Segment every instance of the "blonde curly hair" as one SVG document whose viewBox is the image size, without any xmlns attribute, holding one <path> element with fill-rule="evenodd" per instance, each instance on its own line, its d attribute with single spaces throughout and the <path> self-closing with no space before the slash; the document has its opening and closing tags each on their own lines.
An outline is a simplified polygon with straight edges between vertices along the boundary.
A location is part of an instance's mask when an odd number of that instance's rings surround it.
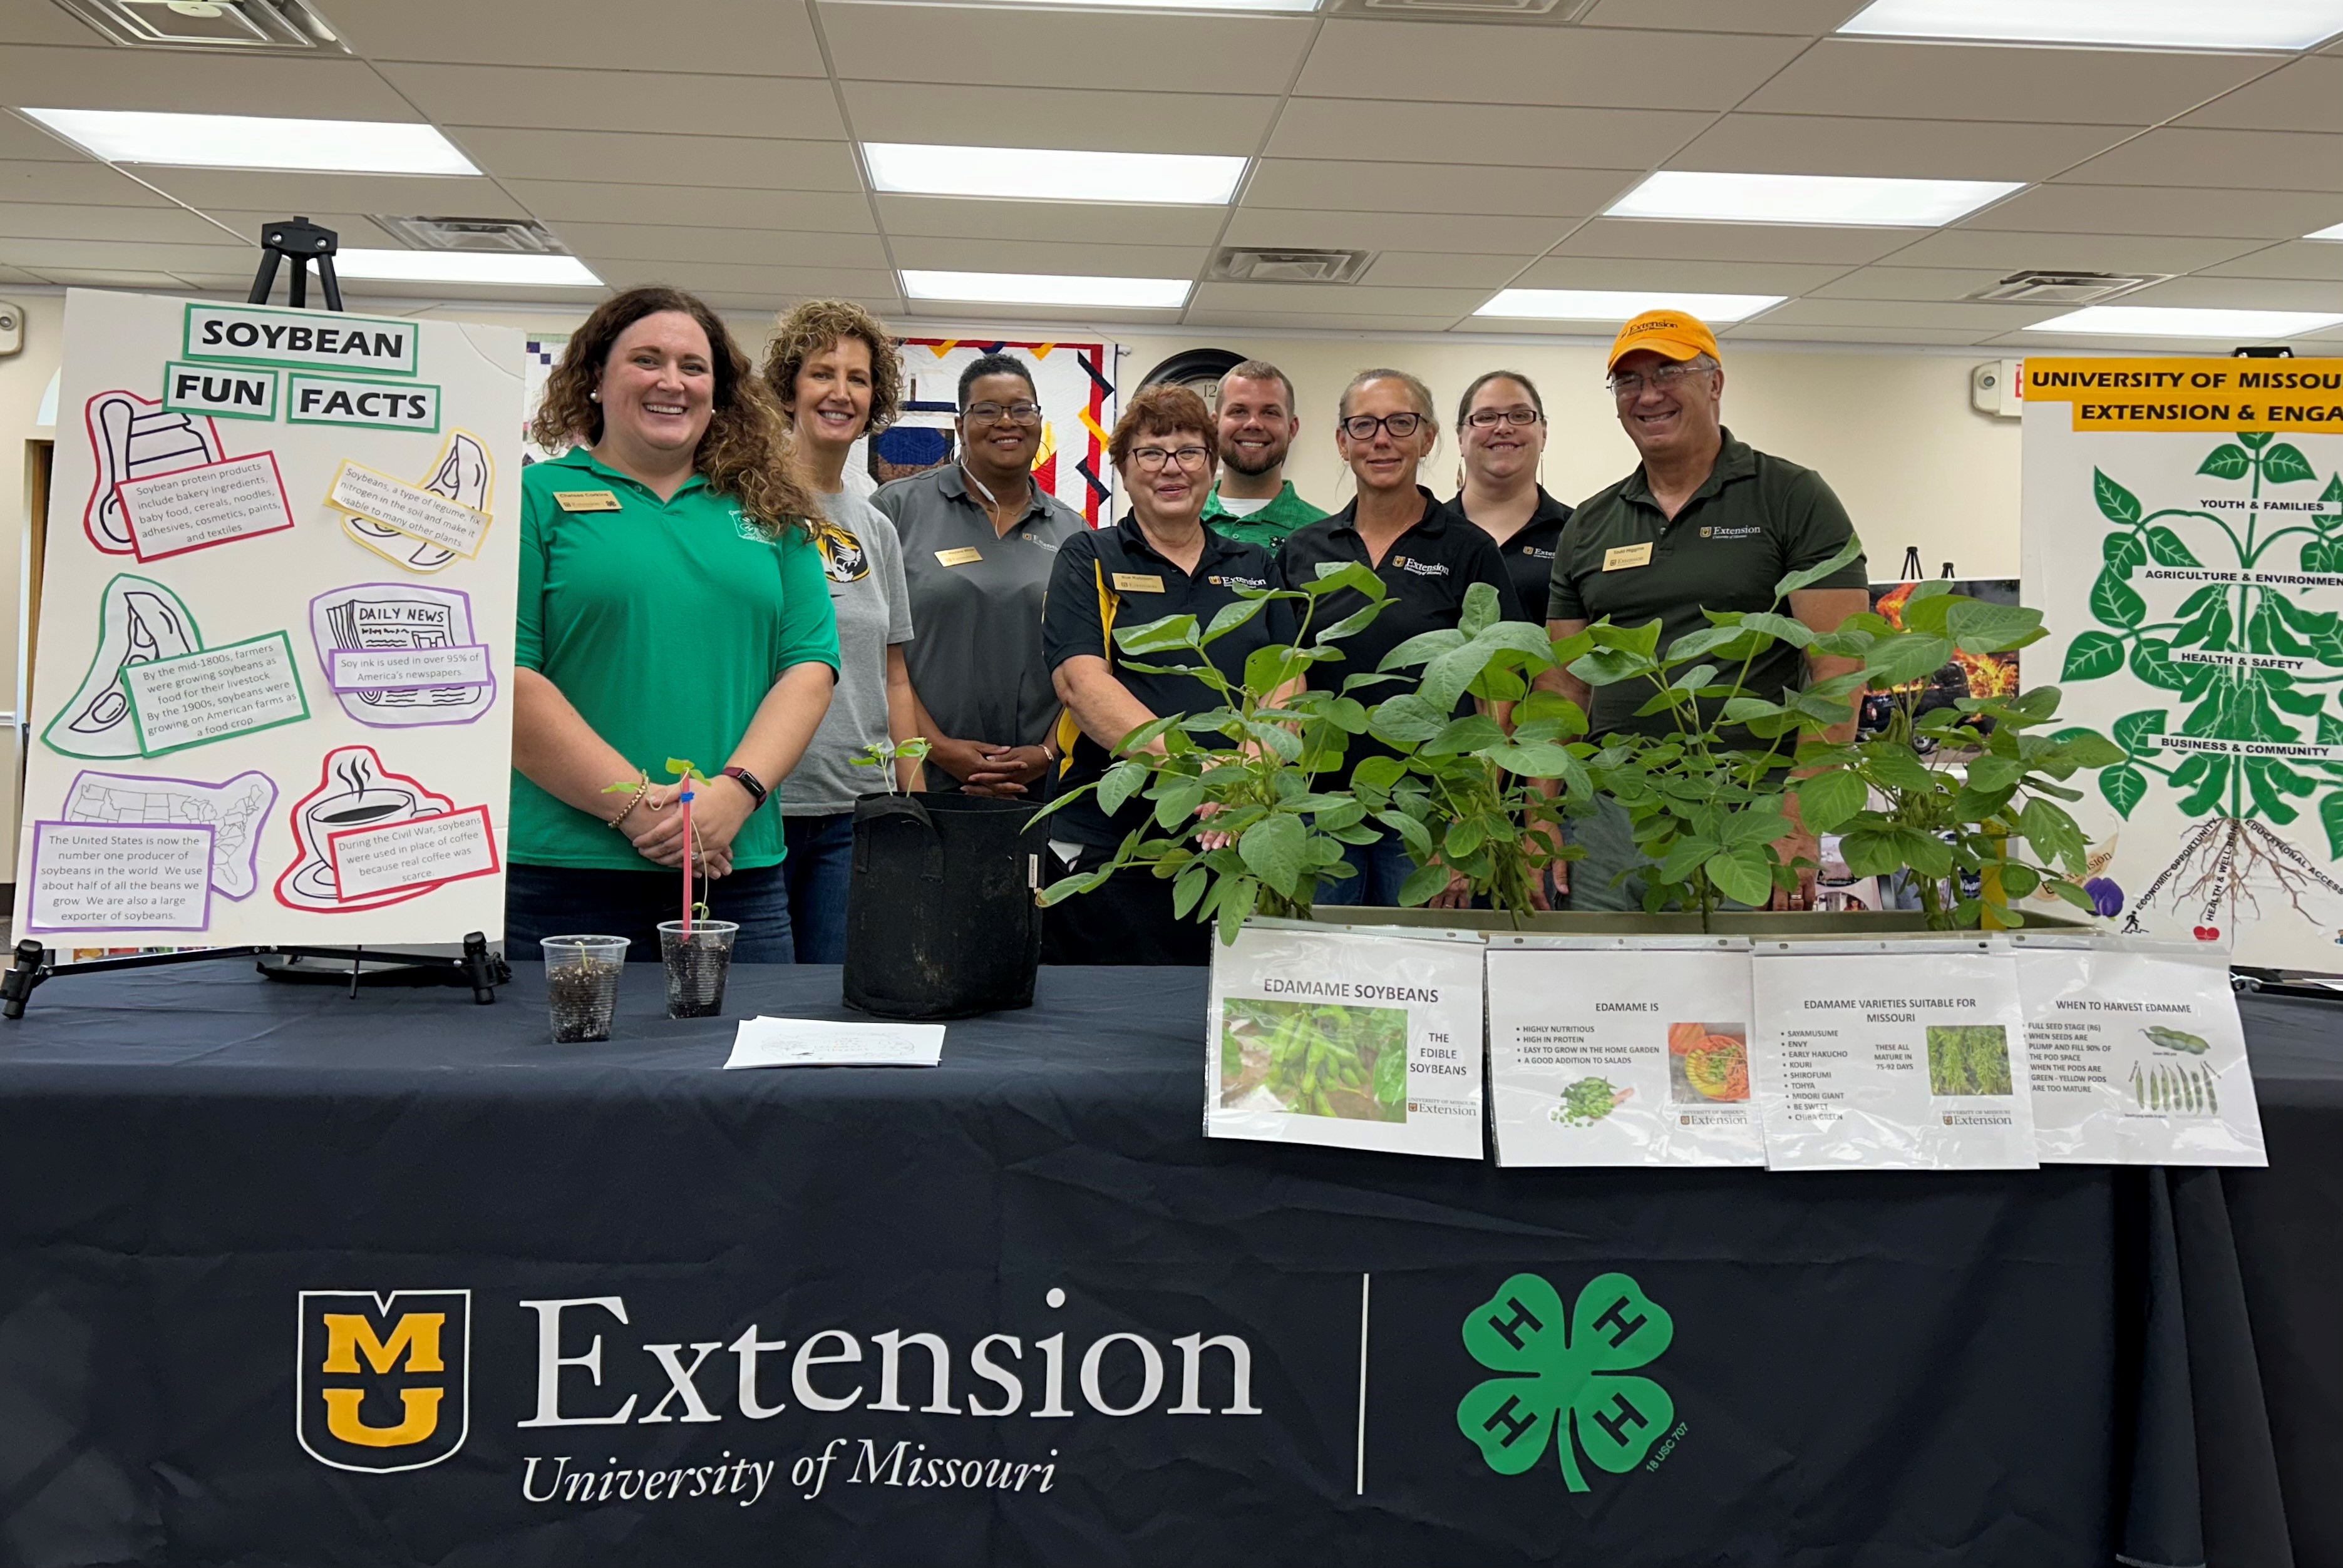
<svg viewBox="0 0 2343 1568">
<path fill-rule="evenodd" d="M 873 315 L 857 304 L 834 298 L 802 301 L 779 317 L 762 367 L 762 377 L 788 416 L 793 408 L 796 378 L 808 359 L 849 338 L 862 341 L 870 354 L 871 394 L 866 435 L 875 435 L 890 427 L 900 415 L 904 385 L 903 367 L 894 338 Z"/>
<path fill-rule="evenodd" d="M 710 421 L 694 454 L 693 465 L 712 491 L 739 502 L 744 515 L 774 533 L 792 525 L 809 534 L 821 514 L 818 502 L 796 475 L 790 427 L 771 393 L 715 311 L 692 294 L 663 286 L 640 286 L 605 299 L 572 336 L 551 374 L 531 430 L 537 443 L 549 450 L 598 443 L 603 435 L 602 409 L 593 397 L 611 352 L 626 328 L 651 315 L 672 312 L 689 316 L 709 341 L 714 383 Z"/>
</svg>

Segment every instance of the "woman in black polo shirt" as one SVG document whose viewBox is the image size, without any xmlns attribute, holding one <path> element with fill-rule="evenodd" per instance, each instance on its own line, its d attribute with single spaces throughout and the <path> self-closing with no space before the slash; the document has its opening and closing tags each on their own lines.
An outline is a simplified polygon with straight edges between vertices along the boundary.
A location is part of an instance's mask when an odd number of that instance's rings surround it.
<svg viewBox="0 0 2343 1568">
<path fill-rule="evenodd" d="M 1269 550 L 1206 529 L 1200 522 L 1219 454 L 1215 421 L 1198 395 L 1180 386 L 1145 387 L 1124 407 L 1109 446 L 1131 509 L 1115 527 L 1077 534 L 1061 546 L 1050 583 L 1042 629 L 1045 661 L 1071 723 L 1061 729 L 1064 763 L 1059 791 L 1095 782 L 1111 763 L 1111 748 L 1133 729 L 1160 716 L 1219 708 L 1218 695 L 1195 678 L 1126 668 L 1111 631 L 1188 613 L 1206 624 L 1243 588 L 1271 588 L 1273 569 Z M 1051 963 L 1202 965 L 1208 961 L 1212 927 L 1173 916 L 1172 881 L 1131 868 L 1095 890 L 1051 908 L 1045 925 L 1044 960 Z M 1151 803 L 1136 796 L 1110 816 L 1092 794 L 1062 809 L 1047 822 L 1051 843 L 1070 871 L 1099 863 L 1151 814 Z M 1292 621 L 1280 602 L 1209 646 L 1208 656 L 1227 679 L 1240 683 L 1251 652 L 1291 640 Z M 1178 656 L 1155 656 L 1144 662 L 1161 666 L 1190 661 Z"/>
<path fill-rule="evenodd" d="M 1483 373 L 1469 386 L 1459 404 L 1456 428 L 1463 453 L 1464 486 L 1450 503 L 1497 544 L 1514 588 L 1504 615 L 1542 626 L 1545 620 L 1557 542 L 1573 508 L 1552 498 L 1538 479 L 1548 431 L 1540 394 L 1528 377 L 1515 371 L 1499 370 Z"/>
<path fill-rule="evenodd" d="M 1394 369 L 1372 369 L 1355 377 L 1341 398 L 1335 439 L 1356 480 L 1357 494 L 1341 512 L 1296 530 L 1281 546 L 1278 568 L 1285 580 L 1298 584 L 1316 579 L 1320 565 L 1357 561 L 1373 568 L 1391 592 L 1380 615 L 1341 642 L 1345 660 L 1313 670 L 1313 685 L 1374 671 L 1384 656 L 1412 637 L 1458 625 L 1466 591 L 1474 582 L 1487 582 L 1509 606 L 1514 591 L 1494 541 L 1418 482 L 1416 470 L 1436 446 L 1439 433 L 1431 392 L 1417 377 Z M 1322 906 L 1393 905 L 1415 866 L 1397 837 L 1388 836 L 1373 845 L 1349 847 L 1352 878 L 1321 882 L 1314 900 Z M 1321 600 L 1313 614 L 1325 625 L 1365 607 L 1366 598 L 1353 590 L 1336 590 Z M 1418 671 L 1362 689 L 1358 695 L 1370 704 L 1409 689 Z M 1340 781 L 1359 760 L 1388 750 L 1363 735 L 1353 739 Z M 1438 901 L 1462 900 L 1462 889 Z M 1458 711 L 1471 712 L 1469 697 Z"/>
</svg>

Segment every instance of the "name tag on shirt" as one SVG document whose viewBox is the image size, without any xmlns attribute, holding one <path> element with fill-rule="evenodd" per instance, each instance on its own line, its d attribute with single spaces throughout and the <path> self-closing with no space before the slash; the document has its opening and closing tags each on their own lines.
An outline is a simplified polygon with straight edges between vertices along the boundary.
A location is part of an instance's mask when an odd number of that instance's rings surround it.
<svg viewBox="0 0 2343 1568">
<path fill-rule="evenodd" d="M 614 492 L 607 489 L 595 490 L 554 492 L 554 498 L 560 509 L 568 513 L 612 512 L 622 510 L 622 504 Z"/>
<path fill-rule="evenodd" d="M 1650 541 L 1614 548 L 1606 550 L 1601 568 L 1604 572 L 1648 566 L 1653 558 L 1654 546 Z"/>
<path fill-rule="evenodd" d="M 1161 576 L 1118 572 L 1111 575 L 1111 584 L 1117 591 L 1161 594 L 1165 591 Z"/>
<path fill-rule="evenodd" d="M 983 558 L 980 550 L 973 546 L 934 551 L 936 560 L 941 565 L 947 567 L 958 567 L 980 561 Z"/>
</svg>

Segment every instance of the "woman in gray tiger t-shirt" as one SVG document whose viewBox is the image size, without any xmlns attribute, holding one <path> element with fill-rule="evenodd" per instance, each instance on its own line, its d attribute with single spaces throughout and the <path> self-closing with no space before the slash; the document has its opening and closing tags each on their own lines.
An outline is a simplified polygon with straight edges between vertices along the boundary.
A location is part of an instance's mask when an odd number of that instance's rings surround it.
<svg viewBox="0 0 2343 1568">
<path fill-rule="evenodd" d="M 889 788 L 880 769 L 857 761 L 874 744 L 905 739 L 915 733 L 914 701 L 902 648 L 914 635 L 900 543 L 893 523 L 847 487 L 846 464 L 855 440 L 890 425 L 900 410 L 902 373 L 896 349 L 883 327 L 862 307 L 838 300 L 800 303 L 780 317 L 762 372 L 792 421 L 799 476 L 816 492 L 825 514 L 815 533 L 838 622 L 841 666 L 829 710 L 799 764 L 779 791 L 787 852 L 784 867 L 798 963 L 842 963 L 855 799 Z M 917 762 L 897 765 L 900 788 L 920 787 Z"/>
</svg>

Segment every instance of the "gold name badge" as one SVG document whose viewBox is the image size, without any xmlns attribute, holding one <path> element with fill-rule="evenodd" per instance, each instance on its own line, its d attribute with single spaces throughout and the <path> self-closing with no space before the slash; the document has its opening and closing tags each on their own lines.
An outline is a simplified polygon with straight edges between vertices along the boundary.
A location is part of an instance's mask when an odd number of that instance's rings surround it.
<svg viewBox="0 0 2343 1568">
<path fill-rule="evenodd" d="M 607 489 L 580 491 L 554 492 L 554 498 L 560 509 L 568 513 L 612 512 L 622 510 L 622 504 L 614 492 Z"/>
<path fill-rule="evenodd" d="M 1161 593 L 1165 590 L 1161 576 L 1117 572 L 1111 575 L 1111 582 L 1114 588 L 1124 592 Z"/>
<path fill-rule="evenodd" d="M 1654 545 L 1647 541 L 1638 544 L 1614 548 L 1606 550 L 1601 569 L 1605 572 L 1620 569 L 1647 566 L 1652 562 Z"/>
<path fill-rule="evenodd" d="M 958 567 L 980 561 L 983 558 L 980 549 L 973 546 L 934 551 L 936 560 L 941 565 L 947 567 Z"/>
</svg>

